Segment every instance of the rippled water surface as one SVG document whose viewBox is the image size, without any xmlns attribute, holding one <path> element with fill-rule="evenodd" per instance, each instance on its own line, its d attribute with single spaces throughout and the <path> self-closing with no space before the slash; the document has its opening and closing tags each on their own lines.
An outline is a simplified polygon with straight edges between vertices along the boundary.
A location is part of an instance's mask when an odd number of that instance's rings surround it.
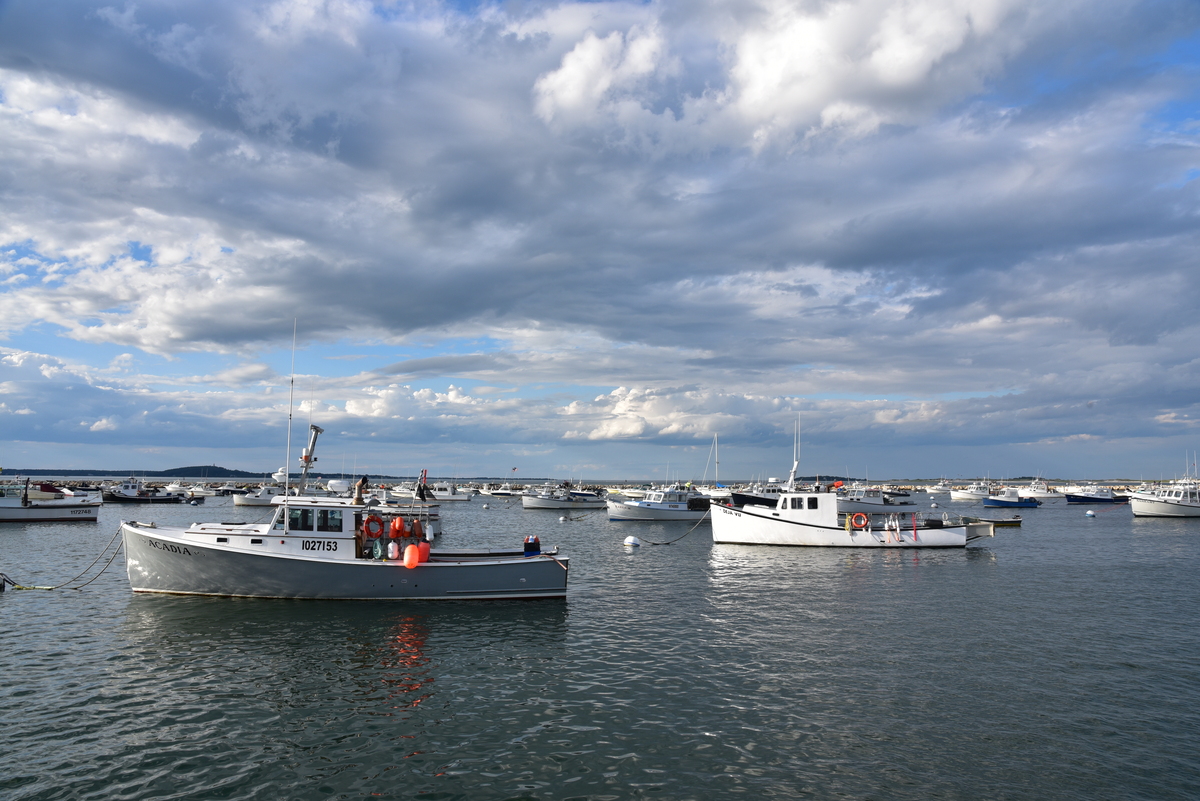
<svg viewBox="0 0 1200 801">
<path fill-rule="evenodd" d="M 572 556 L 571 583 L 567 601 L 422 603 L 271 601 L 133 595 L 120 556 L 100 579 L 80 591 L 8 591 L 0 596 L 0 797 L 8 799 L 299 799 L 384 798 L 488 799 L 941 798 L 1193 799 L 1200 796 L 1199 521 L 1133 520 L 1127 508 L 1098 510 L 1095 519 L 1060 501 L 1024 513 L 1023 528 L 1003 528 L 983 547 L 952 551 L 877 552 L 713 545 L 706 524 L 669 546 L 621 547 L 625 535 L 661 542 L 684 535 L 692 525 L 609 523 L 600 512 L 578 520 L 481 499 L 444 506 L 443 546 L 516 545 L 529 532 Z M 23 584 L 53 585 L 80 572 L 112 538 L 120 517 L 174 521 L 251 519 L 262 513 L 211 499 L 202 507 L 104 507 L 99 524 L 0 524 L 0 569 Z"/>
</svg>

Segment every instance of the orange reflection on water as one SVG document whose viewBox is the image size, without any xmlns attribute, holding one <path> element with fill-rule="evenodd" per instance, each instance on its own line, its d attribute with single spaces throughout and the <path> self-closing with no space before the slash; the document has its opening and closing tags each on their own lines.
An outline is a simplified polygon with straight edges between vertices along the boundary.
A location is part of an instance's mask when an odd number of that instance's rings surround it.
<svg viewBox="0 0 1200 801">
<path fill-rule="evenodd" d="M 382 656 L 382 681 L 392 689 L 390 696 L 395 700 L 397 709 L 414 708 L 433 694 L 426 687 L 435 680 L 428 668 L 430 660 L 423 650 L 429 633 L 422 617 L 411 616 L 398 619 L 384 644 Z"/>
</svg>

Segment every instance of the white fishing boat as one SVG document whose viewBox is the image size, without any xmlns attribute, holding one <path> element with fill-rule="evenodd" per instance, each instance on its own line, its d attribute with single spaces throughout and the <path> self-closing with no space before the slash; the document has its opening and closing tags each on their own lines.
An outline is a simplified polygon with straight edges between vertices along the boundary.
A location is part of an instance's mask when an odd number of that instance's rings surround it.
<svg viewBox="0 0 1200 801">
<path fill-rule="evenodd" d="M 1130 509 L 1135 517 L 1174 517 L 1183 518 L 1200 517 L 1200 484 L 1193 479 L 1168 483 L 1152 488 L 1140 488 L 1129 496 Z"/>
<path fill-rule="evenodd" d="M 480 490 L 480 494 L 495 497 L 507 499 L 517 497 L 521 495 L 521 491 L 514 490 L 510 483 L 506 482 L 498 487 L 492 487 L 491 485 Z"/>
<path fill-rule="evenodd" d="M 536 493 L 526 493 L 522 495 L 522 506 L 526 509 L 543 509 L 572 510 L 601 509 L 607 507 L 607 500 L 593 491 L 574 489 L 569 482 L 564 482 L 560 485 L 540 488 Z"/>
<path fill-rule="evenodd" d="M 729 495 L 729 502 L 736 506 L 751 504 L 758 505 L 775 505 L 780 495 L 786 488 L 780 483 L 778 478 L 772 477 L 765 482 L 756 482 L 742 486 L 731 491 Z"/>
<path fill-rule="evenodd" d="M 69 494 L 61 488 L 42 483 L 32 485 L 27 481 L 24 485 L 13 483 L 0 485 L 0 522 L 52 522 L 69 521 L 96 522 L 102 501 L 96 494 Z"/>
<path fill-rule="evenodd" d="M 650 490 L 640 499 L 609 499 L 606 503 L 610 521 L 699 521 L 707 516 L 710 505 L 710 499 L 688 487 L 675 484 L 660 490 Z"/>
<path fill-rule="evenodd" d="M 556 549 L 544 553 L 533 536 L 518 550 L 431 549 L 423 525 L 384 505 L 371 506 L 356 499 L 279 496 L 274 501 L 275 513 L 267 523 L 196 523 L 184 528 L 125 521 L 121 522 L 129 581 L 134 592 L 270 598 L 427 600 L 438 599 L 524 599 L 565 597 L 569 563 Z"/>
<path fill-rule="evenodd" d="M 736 507 L 716 504 L 711 507 L 713 543 L 801 546 L 893 548 L 947 548 L 960 547 L 994 535 L 993 524 L 984 522 L 967 522 L 947 516 L 926 516 L 916 513 L 892 513 L 881 519 L 862 512 L 839 515 L 837 495 L 832 492 L 796 492 L 783 494 L 774 508 L 759 506 Z"/>
<path fill-rule="evenodd" d="M 935 484 L 927 487 L 925 490 L 927 494 L 945 494 L 950 492 L 954 489 L 952 484 L 948 480 L 943 478 Z"/>
<path fill-rule="evenodd" d="M 256 489 L 233 497 L 234 506 L 272 506 L 275 498 L 285 496 L 287 492 L 283 486 L 268 484 L 262 484 Z"/>
<path fill-rule="evenodd" d="M 431 496 L 438 503 L 471 501 L 473 493 L 462 491 L 454 483 L 444 482 L 432 482 L 425 485 L 425 490 L 427 497 Z M 416 485 L 402 488 L 397 487 L 391 490 L 391 496 L 402 501 L 416 497 Z"/>
<path fill-rule="evenodd" d="M 994 489 L 990 483 L 984 482 L 976 482 L 971 484 L 965 489 L 951 489 L 950 494 L 951 500 L 981 501 L 986 498 L 994 494 Z"/>
<path fill-rule="evenodd" d="M 1019 489 L 1015 487 L 1004 487 L 995 494 L 983 499 L 982 504 L 986 507 L 1009 508 L 1037 508 L 1042 502 L 1039 498 L 1022 496 Z"/>
<path fill-rule="evenodd" d="M 184 495 L 177 493 L 169 493 L 146 486 L 144 482 L 132 475 L 119 484 L 107 487 L 102 492 L 103 500 L 107 502 L 126 503 L 147 503 L 151 504 L 180 503 L 184 501 Z"/>
<path fill-rule="evenodd" d="M 1063 498 L 1064 495 L 1048 485 L 1045 481 L 1039 478 L 1031 481 L 1028 487 L 1018 488 L 1018 491 L 1021 498 L 1032 498 L 1042 500 Z"/>
<path fill-rule="evenodd" d="M 861 487 L 852 487 L 845 495 L 837 496 L 837 508 L 840 513 L 851 513 L 860 512 L 868 514 L 884 514 L 914 510 L 917 504 L 909 501 L 900 501 L 889 495 L 879 488 Z"/>
</svg>

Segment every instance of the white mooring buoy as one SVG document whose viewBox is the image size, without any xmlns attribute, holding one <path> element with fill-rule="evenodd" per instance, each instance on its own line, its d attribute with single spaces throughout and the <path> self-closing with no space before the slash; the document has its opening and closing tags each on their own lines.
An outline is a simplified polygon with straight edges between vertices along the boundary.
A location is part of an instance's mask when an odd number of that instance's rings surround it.
<svg viewBox="0 0 1200 801">
<path fill-rule="evenodd" d="M 1095 516 L 1095 512 L 1091 510 L 1089 510 L 1085 512 L 1085 516 L 1089 517 L 1093 517 Z"/>
<path fill-rule="evenodd" d="M 630 536 L 626 537 L 623 544 L 628 547 L 636 547 L 641 545 L 640 540 L 635 536 Z"/>
<path fill-rule="evenodd" d="M 483 509 L 488 509 L 489 507 L 490 506 L 486 503 L 485 502 L 482 506 Z"/>
<path fill-rule="evenodd" d="M 936 502 L 931 504 L 931 508 L 938 508 L 938 504 Z"/>
</svg>

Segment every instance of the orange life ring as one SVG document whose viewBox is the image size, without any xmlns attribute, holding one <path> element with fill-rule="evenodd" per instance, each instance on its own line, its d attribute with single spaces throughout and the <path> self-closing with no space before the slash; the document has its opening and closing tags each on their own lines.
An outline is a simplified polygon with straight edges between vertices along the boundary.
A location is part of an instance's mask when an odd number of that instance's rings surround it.
<svg viewBox="0 0 1200 801">
<path fill-rule="evenodd" d="M 868 525 L 869 519 L 866 514 L 860 512 L 854 514 L 851 519 L 851 523 L 854 528 L 860 529 L 864 528 Z"/>
<path fill-rule="evenodd" d="M 379 537 L 384 529 L 384 524 L 382 518 L 377 515 L 370 515 L 364 519 L 362 526 L 363 530 L 367 537 L 374 538 Z"/>
</svg>

